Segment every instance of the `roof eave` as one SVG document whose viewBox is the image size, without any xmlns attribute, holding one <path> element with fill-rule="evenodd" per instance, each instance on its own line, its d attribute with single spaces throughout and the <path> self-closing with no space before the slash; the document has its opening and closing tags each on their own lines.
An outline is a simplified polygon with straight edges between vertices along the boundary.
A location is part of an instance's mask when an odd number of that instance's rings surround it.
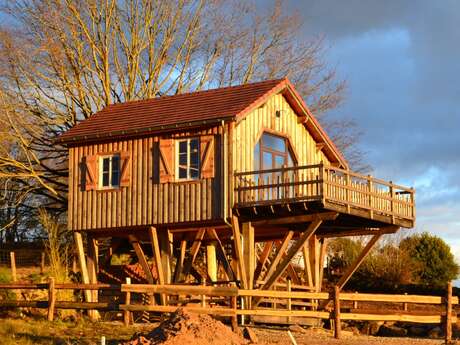
<svg viewBox="0 0 460 345">
<path fill-rule="evenodd" d="M 55 143 L 65 145 L 75 145 L 80 143 L 91 141 L 91 142 L 104 141 L 110 139 L 122 139 L 161 133 L 184 129 L 189 129 L 211 125 L 214 125 L 219 123 L 233 120 L 235 116 L 230 114 L 229 116 L 221 117 L 216 119 L 212 119 L 179 123 L 170 125 L 152 126 L 140 129 L 126 130 L 114 131 L 101 134 L 74 136 L 69 137 L 63 136 L 57 138 Z"/>
</svg>

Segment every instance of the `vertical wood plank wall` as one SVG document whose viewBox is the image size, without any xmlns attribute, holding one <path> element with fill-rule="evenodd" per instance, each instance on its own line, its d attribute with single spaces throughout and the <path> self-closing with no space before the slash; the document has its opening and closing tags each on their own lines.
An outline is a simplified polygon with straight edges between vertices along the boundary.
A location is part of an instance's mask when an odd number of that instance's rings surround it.
<svg viewBox="0 0 460 345">
<path fill-rule="evenodd" d="M 289 136 L 294 147 L 293 148 L 299 160 L 297 164 L 302 165 L 317 164 L 322 161 L 326 164 L 330 163 L 322 151 L 317 150 L 315 139 L 308 132 L 304 125 L 298 122 L 298 117 L 285 99 L 283 95 L 279 94 L 271 97 L 265 104 L 265 105 L 254 110 L 244 119 L 235 126 L 234 141 L 234 149 L 238 154 L 233 154 L 233 170 L 241 172 L 253 170 L 254 154 L 254 148 L 262 129 L 265 128 Z M 281 110 L 280 118 L 275 116 L 276 110 Z"/>
<path fill-rule="evenodd" d="M 71 147 L 69 154 L 69 202 L 68 227 L 72 230 L 78 230 L 164 224 L 181 223 L 221 219 L 223 214 L 220 189 L 222 172 L 219 164 L 216 164 L 215 177 L 191 182 L 176 182 L 160 184 L 154 181 L 155 170 L 154 163 L 154 146 L 160 137 L 149 137 L 145 138 L 124 140 L 115 142 L 89 144 L 85 146 Z M 82 191 L 80 187 L 80 181 L 81 175 L 80 166 L 83 156 L 108 153 L 128 150 L 131 154 L 131 186 L 109 191 L 100 191 L 96 190 Z M 191 136 L 209 134 L 216 134 L 216 163 L 220 158 L 219 137 L 222 133 L 221 127 L 215 127 L 210 129 L 197 132 L 185 132 L 176 134 L 172 137 Z"/>
</svg>

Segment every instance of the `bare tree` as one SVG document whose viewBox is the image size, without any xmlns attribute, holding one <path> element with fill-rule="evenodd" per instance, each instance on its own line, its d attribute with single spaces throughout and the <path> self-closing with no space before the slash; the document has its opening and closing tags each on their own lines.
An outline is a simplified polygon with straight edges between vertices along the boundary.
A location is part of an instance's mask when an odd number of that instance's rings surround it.
<svg viewBox="0 0 460 345">
<path fill-rule="evenodd" d="M 285 14 L 282 1 L 276 1 L 272 8 L 264 12 L 257 11 L 255 6 L 238 1 L 202 0 L 9 0 L 1 7 L 8 26 L 0 26 L 0 128 L 3 139 L 10 145 L 0 149 L 0 178 L 5 190 L 9 189 L 9 182 L 14 181 L 19 188 L 15 201 L 32 205 L 37 201 L 49 211 L 62 212 L 66 210 L 67 188 L 67 149 L 54 145 L 55 138 L 61 133 L 111 103 L 147 98 L 287 76 L 292 80 L 317 115 L 336 107 L 340 102 L 344 85 L 323 62 L 323 43 L 321 37 L 306 41 L 302 38 L 300 21 L 296 15 Z"/>
</svg>

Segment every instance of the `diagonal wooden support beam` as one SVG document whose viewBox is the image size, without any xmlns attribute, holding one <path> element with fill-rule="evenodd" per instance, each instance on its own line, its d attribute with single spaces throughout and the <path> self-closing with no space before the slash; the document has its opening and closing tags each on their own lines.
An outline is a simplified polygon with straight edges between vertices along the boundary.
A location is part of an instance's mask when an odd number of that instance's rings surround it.
<svg viewBox="0 0 460 345">
<path fill-rule="evenodd" d="M 148 283 L 150 284 L 154 284 L 154 278 L 151 271 L 144 253 L 138 239 L 134 236 L 133 235 L 129 235 L 129 240 L 134 249 L 139 262 L 143 270 L 146 275 Z"/>
<path fill-rule="evenodd" d="M 319 276 L 317 290 L 319 293 L 321 290 L 324 272 L 324 263 L 327 251 L 327 239 L 320 239 L 320 248 L 319 267 Z"/>
<path fill-rule="evenodd" d="M 185 257 L 187 242 L 185 238 L 186 234 L 185 233 L 181 241 L 179 249 L 177 254 L 176 263 L 174 271 L 173 282 L 176 283 L 178 282 L 183 268 Z"/>
<path fill-rule="evenodd" d="M 239 271 L 242 284 L 244 289 L 248 289 L 247 277 L 246 272 L 246 268 L 244 262 L 242 245 L 241 240 L 241 233 L 239 227 L 239 222 L 237 217 L 233 215 L 232 218 L 233 240 L 234 242 L 235 254 L 238 264 Z"/>
<path fill-rule="evenodd" d="M 157 278 L 157 283 L 161 285 L 165 285 L 165 278 L 163 268 L 161 261 L 161 254 L 158 237 L 157 231 L 155 227 L 150 227 L 148 231 L 151 244 L 152 248 L 152 255 L 153 253 L 155 267 L 158 279 Z M 162 305 L 166 305 L 166 297 L 164 294 L 160 294 L 160 300 Z"/>
<path fill-rule="evenodd" d="M 266 281 L 261 290 L 267 290 L 271 288 L 276 281 L 281 275 L 285 270 L 293 258 L 306 242 L 315 232 L 323 222 L 322 220 L 315 220 L 310 224 L 306 230 L 298 239 L 289 249 L 286 255 L 273 273 L 269 277 L 268 275 Z"/>
<path fill-rule="evenodd" d="M 201 246 L 202 241 L 206 231 L 205 229 L 202 229 L 198 230 L 193 243 L 191 247 L 190 252 L 188 257 L 184 262 L 183 273 L 182 271 L 181 277 L 178 281 L 185 281 L 190 273 L 192 266 Z"/>
<path fill-rule="evenodd" d="M 358 257 L 352 265 L 348 267 L 344 274 L 340 279 L 337 284 L 337 285 L 340 291 L 351 277 L 352 275 L 359 267 L 371 250 L 384 233 L 384 232 L 376 234 L 375 234 L 366 245 Z"/>
<path fill-rule="evenodd" d="M 161 255 L 157 231 L 155 227 L 150 227 L 148 233 L 149 231 L 150 242 L 151 240 L 152 251 L 154 258 L 155 266 L 158 277 L 158 283 L 161 285 L 165 284 L 165 281 L 163 269 L 161 262 Z"/>
<path fill-rule="evenodd" d="M 278 250 L 275 256 L 271 262 L 270 266 L 266 274 L 265 275 L 265 282 L 271 276 L 277 267 L 278 263 L 280 262 L 282 258 L 285 254 L 287 248 L 293 236 L 294 232 L 292 231 L 288 231 L 280 245 L 279 244 Z"/>
<path fill-rule="evenodd" d="M 296 284 L 300 285 L 301 283 L 301 282 L 297 273 L 292 263 L 289 263 L 286 270 L 289 277 L 290 276 L 291 278 L 293 283 Z"/>
<path fill-rule="evenodd" d="M 236 278 L 233 270 L 229 262 L 225 253 L 225 251 L 221 242 L 215 229 L 208 229 L 207 231 L 209 238 L 215 241 L 216 241 L 217 247 L 217 256 L 219 260 L 222 264 L 226 274 L 229 280 L 232 281 L 236 280 Z"/>
<path fill-rule="evenodd" d="M 309 249 L 307 244 L 304 244 L 303 248 L 302 246 L 304 264 L 305 276 L 305 282 L 306 280 L 308 286 L 311 287 L 313 287 L 313 281 L 311 268 L 310 261 L 309 253 Z"/>
<path fill-rule="evenodd" d="M 273 247 L 273 241 L 270 241 L 265 243 L 263 250 L 259 258 L 257 266 L 255 270 L 254 277 L 254 281 L 257 281 L 270 255 Z"/>
</svg>

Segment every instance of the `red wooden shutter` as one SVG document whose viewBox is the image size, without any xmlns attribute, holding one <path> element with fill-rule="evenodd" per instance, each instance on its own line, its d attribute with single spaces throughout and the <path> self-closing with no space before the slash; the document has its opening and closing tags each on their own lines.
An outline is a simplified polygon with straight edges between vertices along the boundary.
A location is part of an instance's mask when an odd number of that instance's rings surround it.
<svg viewBox="0 0 460 345">
<path fill-rule="evenodd" d="M 85 180 L 84 187 L 85 185 L 85 190 L 93 190 L 97 189 L 98 185 L 98 171 L 97 167 L 98 159 L 97 155 L 91 155 L 85 157 Z"/>
<path fill-rule="evenodd" d="M 125 151 L 124 151 L 120 153 L 120 163 L 121 169 L 120 182 L 120 186 L 123 187 L 127 187 L 130 185 L 131 175 L 131 156 L 129 152 Z"/>
<path fill-rule="evenodd" d="M 170 182 L 174 181 L 174 139 L 160 139 L 159 150 L 159 171 L 160 183 Z"/>
<path fill-rule="evenodd" d="M 205 136 L 201 136 L 200 140 L 201 162 L 201 178 L 211 178 L 215 176 L 214 140 L 214 135 L 207 135 Z"/>
</svg>

